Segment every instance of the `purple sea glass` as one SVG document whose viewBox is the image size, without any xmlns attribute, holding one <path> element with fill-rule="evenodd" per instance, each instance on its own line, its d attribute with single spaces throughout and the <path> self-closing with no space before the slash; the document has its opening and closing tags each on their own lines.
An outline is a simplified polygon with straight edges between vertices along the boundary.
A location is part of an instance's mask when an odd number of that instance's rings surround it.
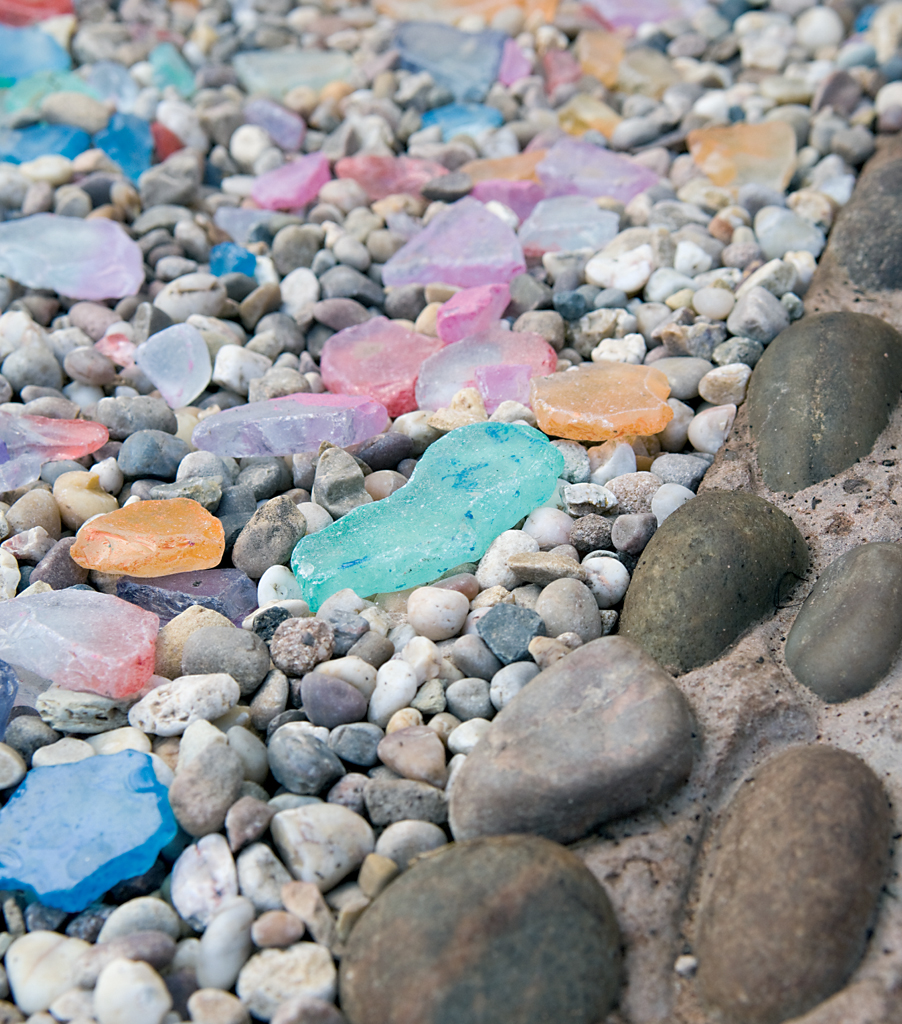
<svg viewBox="0 0 902 1024">
<path fill-rule="evenodd" d="M 526 269 L 521 246 L 511 228 L 476 200 L 466 196 L 445 209 L 432 219 L 427 227 L 397 252 L 383 267 L 383 283 L 390 287 L 411 284 L 427 284 L 439 282 L 465 287 L 494 283 L 509 283 L 512 278 Z"/>
<path fill-rule="evenodd" d="M 486 203 L 492 200 L 498 201 L 509 207 L 522 221 L 530 215 L 538 203 L 548 197 L 544 186 L 534 181 L 513 181 L 505 179 L 490 179 L 475 184 L 469 196 Z"/>
<path fill-rule="evenodd" d="M 504 44 L 501 61 L 498 72 L 498 81 L 503 85 L 508 87 L 532 73 L 532 64 L 514 39 L 508 38 Z"/>
<path fill-rule="evenodd" d="M 384 406 L 370 398 L 344 395 L 299 393 L 279 398 L 248 404 L 214 414 L 201 421 L 193 432 L 192 440 L 196 447 L 236 458 L 258 455 L 287 455 L 318 448 L 322 441 L 328 441 L 340 447 L 358 443 L 385 430 L 388 424 L 388 415 Z"/>
<path fill-rule="evenodd" d="M 528 407 L 530 403 L 530 388 L 529 383 L 533 374 L 532 366 L 528 364 L 496 364 L 477 367 L 474 373 L 476 386 L 482 396 L 487 414 L 492 415 L 503 401 L 515 401 Z"/>
<path fill-rule="evenodd" d="M 193 605 L 199 605 L 217 611 L 239 625 L 257 606 L 257 587 L 243 571 L 233 568 L 178 573 L 163 577 L 139 579 L 125 576 L 117 580 L 117 596 L 159 616 L 162 625 Z"/>
<path fill-rule="evenodd" d="M 244 111 L 245 121 L 263 128 L 267 131 L 274 143 L 285 152 L 298 152 L 306 134 L 306 125 L 301 117 L 271 99 L 264 97 L 258 97 L 245 104 Z"/>
<path fill-rule="evenodd" d="M 659 179 L 654 172 L 626 157 L 586 142 L 565 138 L 556 142 L 536 168 L 538 175 L 550 196 L 579 195 L 594 197 L 607 196 L 625 204 L 639 193 L 658 183 Z"/>
<path fill-rule="evenodd" d="M 314 153 L 289 162 L 256 178 L 251 195 L 252 199 L 262 208 L 272 210 L 294 210 L 305 206 L 315 199 L 321 187 L 332 178 L 328 157 L 321 153 Z"/>
<path fill-rule="evenodd" d="M 571 251 L 585 248 L 596 252 L 612 241 L 619 231 L 619 216 L 612 211 L 600 209 L 592 199 L 586 196 L 561 196 L 544 200 L 538 204 L 519 229 L 518 236 L 527 258 L 539 258 L 547 251 Z"/>
</svg>

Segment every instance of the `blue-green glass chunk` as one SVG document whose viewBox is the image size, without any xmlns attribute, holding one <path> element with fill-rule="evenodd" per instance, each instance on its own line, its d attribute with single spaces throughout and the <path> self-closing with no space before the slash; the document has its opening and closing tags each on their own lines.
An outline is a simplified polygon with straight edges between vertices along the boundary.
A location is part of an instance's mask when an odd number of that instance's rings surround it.
<svg viewBox="0 0 902 1024">
<path fill-rule="evenodd" d="M 154 143 L 149 124 L 141 118 L 132 114 L 114 113 L 106 127 L 94 136 L 94 145 L 105 152 L 110 158 L 118 164 L 129 178 L 136 181 L 140 175 L 152 165 Z"/>
<path fill-rule="evenodd" d="M 132 749 L 109 755 L 100 755 L 78 762 L 32 769 L 0 813 L 0 888 L 24 891 L 44 904 L 69 912 L 79 912 L 119 882 L 146 872 L 178 831 L 165 786 L 157 780 L 151 756 Z"/>
<path fill-rule="evenodd" d="M 500 111 L 495 108 L 478 104 L 453 103 L 425 112 L 422 116 L 422 128 L 437 126 L 441 129 L 443 141 L 449 141 L 456 135 L 463 134 L 475 137 L 485 132 L 501 126 L 504 119 Z"/>
<path fill-rule="evenodd" d="M 40 71 L 57 71 L 66 70 L 71 67 L 71 58 L 65 49 L 48 34 L 34 27 L 14 27 L 0 24 L 0 87 L 9 86 Z"/>
<path fill-rule="evenodd" d="M 67 71 L 42 71 L 20 80 L 3 94 L 3 108 L 8 113 L 14 113 L 23 110 L 37 110 L 45 96 L 58 91 L 79 92 L 100 100 L 100 95 L 78 73 Z"/>
<path fill-rule="evenodd" d="M 190 98 L 196 90 L 194 73 L 176 47 L 170 42 L 165 42 L 157 45 L 150 53 L 148 59 L 151 65 L 153 73 L 153 84 L 161 90 L 171 84 L 183 98 Z"/>
<path fill-rule="evenodd" d="M 55 154 L 73 159 L 90 146 L 90 137 L 83 130 L 70 125 L 55 125 L 40 123 L 21 129 L 0 129 L 0 160 L 18 164 L 28 162 L 44 155 Z"/>
<path fill-rule="evenodd" d="M 563 457 L 542 433 L 529 427 L 489 422 L 456 428 L 427 449 L 406 486 L 380 501 L 359 507 L 330 526 L 298 541 L 290 562 L 304 598 L 314 611 L 330 595 L 349 587 L 361 596 L 395 591 L 426 584 L 454 566 L 480 558 L 493 540 L 551 497 L 564 466 Z"/>
</svg>

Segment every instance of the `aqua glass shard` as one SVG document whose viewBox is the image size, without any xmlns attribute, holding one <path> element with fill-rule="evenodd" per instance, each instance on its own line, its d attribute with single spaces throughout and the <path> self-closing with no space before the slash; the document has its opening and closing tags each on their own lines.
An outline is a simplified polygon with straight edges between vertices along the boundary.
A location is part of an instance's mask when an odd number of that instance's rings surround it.
<svg viewBox="0 0 902 1024">
<path fill-rule="evenodd" d="M 234 58 L 233 65 L 241 85 L 248 94 L 264 94 L 280 100 L 285 93 L 298 86 L 307 86 L 318 91 L 330 82 L 348 79 L 353 67 L 351 57 L 344 52 L 309 49 L 286 48 L 279 50 L 258 50 L 238 53 Z"/>
<path fill-rule="evenodd" d="M 53 125 L 40 123 L 21 129 L 0 129 L 0 160 L 17 164 L 28 162 L 41 156 L 50 154 L 64 156 L 72 160 L 90 146 L 90 138 L 87 133 L 80 129 L 69 125 Z"/>
<path fill-rule="evenodd" d="M 148 59 L 152 69 L 154 86 L 162 90 L 169 86 L 173 86 L 182 98 L 190 98 L 195 92 L 195 74 L 172 42 L 164 42 L 157 45 L 150 53 Z"/>
<path fill-rule="evenodd" d="M 48 34 L 35 27 L 18 28 L 0 25 L 0 87 L 12 85 L 17 81 L 42 71 L 57 71 L 68 70 L 71 66 L 71 58 L 64 48 Z"/>
<path fill-rule="evenodd" d="M 109 755 L 99 755 L 78 762 L 32 769 L 0 813 L 0 887 L 32 894 L 44 904 L 72 913 L 81 911 L 117 883 L 144 873 L 153 865 L 159 853 L 176 835 L 177 825 L 169 805 L 167 788 L 156 779 L 151 756 L 132 749 Z"/>
<path fill-rule="evenodd" d="M 400 590 L 430 582 L 451 567 L 480 558 L 493 540 L 551 497 L 563 468 L 563 456 L 541 433 L 529 427 L 490 422 L 467 425 L 452 431 L 426 449 L 408 484 L 381 501 L 359 507 L 326 528 L 299 540 L 290 561 L 304 598 L 314 612 L 325 599 L 340 590 L 350 587 L 360 596 Z"/>
</svg>

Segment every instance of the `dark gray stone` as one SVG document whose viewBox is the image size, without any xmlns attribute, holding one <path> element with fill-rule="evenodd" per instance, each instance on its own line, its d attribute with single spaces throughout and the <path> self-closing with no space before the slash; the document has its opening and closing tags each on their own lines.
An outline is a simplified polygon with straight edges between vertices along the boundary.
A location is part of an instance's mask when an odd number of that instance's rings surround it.
<svg viewBox="0 0 902 1024">
<path fill-rule="evenodd" d="M 373 723 L 358 722 L 339 726 L 331 731 L 329 738 L 329 746 L 342 760 L 358 766 L 370 767 L 376 764 L 378 760 L 377 752 L 378 744 L 385 735 L 382 729 Z"/>
<path fill-rule="evenodd" d="M 358 640 L 370 630 L 370 623 L 362 616 L 350 611 L 337 609 L 325 612 L 321 608 L 317 616 L 330 624 L 334 630 L 333 647 L 333 656 L 345 656 Z"/>
<path fill-rule="evenodd" d="M 878 683 L 889 670 L 902 641 L 902 545 L 891 543 L 873 543 L 859 546 L 839 557 L 822 573 L 798 614 L 786 641 L 785 652 L 786 663 L 796 677 L 826 701 L 839 702 L 861 695 Z"/>
<path fill-rule="evenodd" d="M 665 453 L 654 460 L 652 470 L 656 476 L 659 476 L 663 483 L 675 483 L 695 491 L 710 465 L 709 461 L 694 455 Z"/>
<path fill-rule="evenodd" d="M 234 542 L 232 560 L 235 567 L 243 570 L 251 579 L 259 579 L 266 570 L 274 565 L 287 563 L 295 546 L 306 531 L 306 521 L 289 496 L 282 495 L 272 499 L 255 512 Z"/>
<path fill-rule="evenodd" d="M 407 319 L 414 322 L 426 305 L 425 290 L 422 285 L 406 285 L 390 288 L 386 291 L 384 309 L 387 316 L 393 319 Z"/>
<path fill-rule="evenodd" d="M 216 510 L 216 514 L 223 526 L 225 537 L 225 545 L 227 550 L 231 549 L 241 532 L 255 514 L 256 510 L 256 500 L 249 487 L 237 486 L 223 488 L 222 496 Z"/>
<path fill-rule="evenodd" d="M 259 456 L 244 460 L 236 482 L 237 486 L 247 486 L 253 493 L 256 501 L 267 500 L 291 488 L 292 484 L 292 477 L 284 458 L 270 456 Z"/>
<path fill-rule="evenodd" d="M 119 467 L 126 478 L 154 477 L 165 480 L 173 480 L 177 473 L 179 462 L 190 450 L 189 445 L 178 437 L 160 430 L 140 430 L 130 435 L 125 441 L 117 458 Z"/>
<path fill-rule="evenodd" d="M 174 435 L 178 428 L 176 417 L 164 400 L 144 395 L 128 398 L 104 398 L 97 403 L 94 419 L 108 428 L 111 440 L 123 441 L 136 431 L 147 430 L 163 431 Z"/>
<path fill-rule="evenodd" d="M 347 652 L 347 655 L 359 657 L 377 669 L 394 655 L 394 647 L 390 640 L 371 630 L 359 638 Z"/>
<path fill-rule="evenodd" d="M 491 679 L 503 666 L 480 637 L 472 634 L 467 634 L 457 638 L 452 644 L 450 654 L 451 659 L 458 669 L 467 676 L 485 680 Z"/>
<path fill-rule="evenodd" d="M 777 1024 L 802 1015 L 843 987 L 862 957 L 888 863 L 892 819 L 887 798 L 876 775 L 851 753 L 824 746 L 797 747 L 774 757 L 747 779 L 730 805 L 711 852 L 712 863 L 705 866 L 694 951 L 699 960 L 698 987 L 707 1005 L 734 1024 Z"/>
<path fill-rule="evenodd" d="M 886 425 L 902 390 L 902 335 L 881 320 L 865 314 L 838 312 L 807 316 L 788 328 L 768 347 L 751 378 L 747 403 L 749 422 L 758 447 L 758 462 L 765 482 L 772 491 L 794 493 L 839 473 L 867 454 Z"/>
<path fill-rule="evenodd" d="M 274 732 L 268 742 L 268 755 L 271 772 L 278 782 L 293 793 L 313 796 L 317 795 L 346 773 L 335 753 L 327 746 L 308 732 L 300 721 L 283 725 Z"/>
<path fill-rule="evenodd" d="M 546 626 L 541 616 L 534 611 L 511 604 L 497 604 L 477 622 L 477 632 L 495 657 L 503 664 L 530 659 L 528 645 L 536 636 L 546 636 Z"/>
<path fill-rule="evenodd" d="M 150 498 L 154 500 L 167 500 L 177 498 L 188 498 L 197 502 L 210 512 L 215 512 L 218 508 L 222 494 L 221 479 L 208 476 L 184 477 L 174 483 L 156 485 L 150 489 Z"/>
<path fill-rule="evenodd" d="M 469 1024 L 545 1024 L 550 1021 L 593 1024 L 604 1019 L 616 1000 L 620 977 L 620 939 L 616 919 L 603 888 L 575 854 L 539 838 L 511 836 L 448 846 L 413 865 L 378 897 L 353 930 L 340 966 L 340 1004 L 352 1024 L 450 1024 L 465 1021 Z"/>
<path fill-rule="evenodd" d="M 225 672 L 232 676 L 238 684 L 242 695 L 252 694 L 259 687 L 270 668 L 270 656 L 266 645 L 254 632 L 240 628 L 224 626 L 208 626 L 196 630 L 190 634 L 183 648 L 182 659 L 182 673 L 186 675 Z"/>
<path fill-rule="evenodd" d="M 349 446 L 346 450 L 356 458 L 362 461 L 374 471 L 396 468 L 399 462 L 410 457 L 413 449 L 412 440 L 406 435 L 395 431 L 377 435 L 357 445 Z"/>
<path fill-rule="evenodd" d="M 321 291 L 324 299 L 341 298 L 355 299 L 364 305 L 382 307 L 384 300 L 384 290 L 369 277 L 349 266 L 338 265 L 325 272 L 320 278 Z"/>
<path fill-rule="evenodd" d="M 459 170 L 451 173 L 434 178 L 421 187 L 420 191 L 423 197 L 431 201 L 453 202 L 469 194 L 473 187 L 473 181 L 469 175 Z"/>
<path fill-rule="evenodd" d="M 315 472 L 312 492 L 313 500 L 324 508 L 335 519 L 345 515 L 358 506 L 371 503 L 372 499 L 364 487 L 364 474 L 353 457 L 341 448 L 327 448 L 320 457 Z"/>
<path fill-rule="evenodd" d="M 624 601 L 619 632 L 639 644 L 667 670 L 681 674 L 715 659 L 750 626 L 774 611 L 807 570 L 808 547 L 792 520 L 770 503 L 746 492 L 706 491 L 673 512 L 655 533 L 639 560 Z"/>
<path fill-rule="evenodd" d="M 59 540 L 37 565 L 30 576 L 30 583 L 41 581 L 50 585 L 53 590 L 59 590 L 87 582 L 88 570 L 74 562 L 70 553 L 76 538 L 70 537 Z"/>
<path fill-rule="evenodd" d="M 331 729 L 341 725 L 359 721 L 366 716 L 368 701 L 356 687 L 336 677 L 313 671 L 304 676 L 300 684 L 301 704 L 309 720 L 315 724 Z"/>
<path fill-rule="evenodd" d="M 293 615 L 284 607 L 274 606 L 256 614 L 253 621 L 253 632 L 265 643 L 269 643 L 279 625 Z"/>
<path fill-rule="evenodd" d="M 424 782 L 402 779 L 377 777 L 369 779 L 364 790 L 364 797 L 368 815 L 374 826 L 381 826 L 404 820 L 424 820 L 439 824 L 447 821 L 447 798 L 445 792 Z"/>
<path fill-rule="evenodd" d="M 456 777 L 451 791 L 450 820 L 453 835 L 458 841 L 484 835 L 530 832 L 563 842 L 577 840 L 602 823 L 623 816 L 668 796 L 686 780 L 692 766 L 694 721 L 688 705 L 668 674 L 634 643 L 618 636 L 592 640 L 538 675 L 498 713 L 486 737 L 470 753 Z"/>
</svg>

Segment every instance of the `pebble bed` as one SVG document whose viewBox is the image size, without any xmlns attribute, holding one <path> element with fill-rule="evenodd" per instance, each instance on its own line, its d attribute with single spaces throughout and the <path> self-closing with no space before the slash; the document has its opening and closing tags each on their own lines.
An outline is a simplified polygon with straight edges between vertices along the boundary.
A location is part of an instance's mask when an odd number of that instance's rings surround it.
<svg viewBox="0 0 902 1024">
<path fill-rule="evenodd" d="M 77 531 L 94 516 L 153 498 L 192 498 L 223 522 L 228 566 L 253 580 L 258 608 L 237 622 L 202 604 L 173 615 L 156 638 L 155 688 L 131 702 L 63 690 L 25 672 L 0 753 L 4 801 L 37 769 L 130 751 L 149 753 L 181 830 L 151 868 L 75 914 L 8 890 L 2 898 L 0 1021 L 36 1024 L 244 1024 L 252 1018 L 282 1024 L 461 1021 L 707 1024 L 724 1014 L 742 1024 L 853 1019 L 854 1001 L 835 1019 L 812 1009 L 845 986 L 858 962 L 885 871 L 891 821 L 879 785 L 851 755 L 815 744 L 766 769 L 722 836 L 714 886 L 735 893 L 776 862 L 787 894 L 819 927 L 848 937 L 847 949 L 807 949 L 778 971 L 748 998 L 734 996 L 731 932 L 746 929 L 756 950 L 758 922 L 702 893 L 706 925 L 695 946 L 666 929 L 668 990 L 641 958 L 659 904 L 631 919 L 585 876 L 585 862 L 603 886 L 628 870 L 610 867 L 622 835 L 604 828 L 674 794 L 690 777 L 702 713 L 664 670 L 692 673 L 702 661 L 662 642 L 653 659 L 634 645 L 686 608 L 655 603 L 678 576 L 678 559 L 710 543 L 720 586 L 733 537 L 751 532 L 768 592 L 709 660 L 772 606 L 784 569 L 805 577 L 804 540 L 786 516 L 759 523 L 757 505 L 719 506 L 702 482 L 743 412 L 756 364 L 781 331 L 805 329 L 803 301 L 837 213 L 848 203 L 877 139 L 902 130 L 902 5 L 730 0 L 643 25 L 628 35 L 620 78 L 608 86 L 580 69 L 581 35 L 602 25 L 590 9 L 564 2 L 553 16 L 506 6 L 492 16 L 444 10 L 463 32 L 500 31 L 516 42 L 528 69 L 513 85 L 490 84 L 483 100 L 497 124 L 448 136 L 428 116 L 456 98 L 427 71 L 401 70 L 390 9 L 333 0 L 312 4 L 85 0 L 46 30 L 65 41 L 83 77 L 110 60 L 128 69 L 109 105 L 68 89 L 43 96 L 40 118 L 96 134 L 113 104 L 157 125 L 157 162 L 133 183 L 102 149 L 0 163 L 0 222 L 44 212 L 119 221 L 141 246 L 147 276 L 139 292 L 115 302 L 76 301 L 0 276 L 0 411 L 104 423 L 112 439 L 93 456 L 45 463 L 38 483 L 1 495 L 0 599 L 74 587 L 119 595 L 116 576 L 82 568 L 69 556 Z M 566 467 L 554 497 L 494 540 L 479 562 L 455 566 L 431 586 L 372 596 L 341 589 L 312 614 L 287 563 L 297 540 L 405 486 L 419 460 L 440 437 L 479 421 L 537 424 L 532 408 L 509 400 L 488 416 L 478 391 L 461 390 L 446 407 L 398 414 L 386 432 L 347 449 L 234 459 L 194 448 L 193 430 L 215 412 L 300 392 L 325 392 L 319 361 L 329 337 L 379 315 L 434 339 L 441 308 L 457 290 L 442 283 L 383 287 L 382 266 L 475 182 L 460 167 L 551 146 L 573 125 L 580 96 L 603 102 L 621 119 L 607 137 L 589 127 L 582 141 L 626 154 L 661 180 L 625 203 L 606 197 L 596 204 L 619 217 L 619 233 L 600 249 L 548 253 L 511 281 L 505 327 L 540 334 L 557 352 L 557 372 L 586 363 L 652 364 L 668 378 L 673 419 L 661 433 L 596 444 L 554 439 Z M 305 212 L 254 215 L 253 184 L 300 153 L 342 157 L 411 155 L 449 170 L 411 193 L 374 200 L 354 178 L 329 178 Z M 791 125 L 798 146 L 789 188 L 716 186 L 687 151 L 687 134 L 712 125 Z M 136 345 L 176 322 L 196 326 L 214 357 L 210 383 L 191 405 L 171 408 L 138 366 L 116 363 L 114 337 Z M 289 46 L 315 50 L 348 69 L 341 80 L 291 89 L 261 115 L 235 73 L 242 56 Z M 798 793 L 815 778 L 845 786 L 830 822 L 863 841 L 834 873 L 812 853 L 800 873 L 768 845 L 782 829 L 801 845 L 821 826 L 801 813 Z M 684 527 L 667 535 L 671 562 L 654 585 L 630 583 L 645 548 L 679 509 Z M 671 891 L 682 908 L 698 865 L 672 858 L 673 872 L 629 885 Z M 211 274 L 211 251 L 229 242 L 244 249 L 243 269 Z M 478 846 L 480 836 L 539 834 L 516 847 Z M 496 199 L 486 207 L 514 230 L 522 218 Z M 11 130 L 35 121 L 34 107 L 4 115 Z M 715 487 L 747 491 L 722 462 Z M 476 839 L 470 862 L 456 860 L 452 840 Z M 664 813 L 634 831 L 669 837 Z M 598 673 L 608 686 L 605 713 L 591 702 Z M 698 974 L 701 1002 L 673 1002 Z M 873 1021 L 897 1020 L 899 988 Z M 797 895 L 818 872 L 828 895 Z M 496 955 L 519 963 L 515 992 Z M 148 57 L 161 40 L 171 44 L 163 69 Z M 742 859 L 743 841 L 763 851 L 758 867 Z M 692 775 L 691 800 L 715 790 Z M 820 913 L 849 896 L 847 917 Z M 859 567 L 867 588 L 887 569 Z M 850 697 L 841 680 L 825 700 Z M 604 758 L 585 754 L 603 734 Z M 743 774 L 724 757 L 724 778 Z M 701 824 L 682 847 L 701 843 Z"/>
</svg>

